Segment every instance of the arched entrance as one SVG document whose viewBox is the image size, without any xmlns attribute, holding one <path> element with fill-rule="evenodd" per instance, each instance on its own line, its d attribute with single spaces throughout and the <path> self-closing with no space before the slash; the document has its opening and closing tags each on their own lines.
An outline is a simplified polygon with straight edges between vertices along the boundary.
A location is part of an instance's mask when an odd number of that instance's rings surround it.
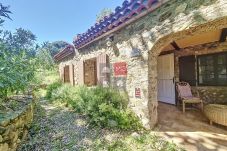
<svg viewBox="0 0 227 151">
<path fill-rule="evenodd" d="M 225 34 L 227 26 L 227 17 L 223 17 L 225 18 L 220 18 L 213 21 L 203 24 L 185 30 L 170 34 L 160 38 L 149 52 L 148 74 L 149 80 L 148 91 L 149 89 L 149 101 L 148 105 L 150 114 L 150 124 L 152 128 L 157 124 L 158 120 L 158 100 L 160 92 L 157 91 L 161 88 L 158 88 L 158 76 L 160 79 L 160 75 L 158 75 L 158 60 L 160 55 L 174 54 L 174 82 L 179 80 L 179 66 L 178 61 L 179 55 L 197 55 L 198 52 L 202 54 L 218 52 L 217 51 L 210 49 L 210 52 L 206 51 L 207 50 L 201 51 L 203 47 L 211 47 L 215 44 L 220 45 L 226 42 L 226 36 Z M 193 47 L 197 47 L 197 50 L 193 49 Z M 161 67 L 165 67 L 165 65 L 159 65 Z M 165 64 L 165 58 L 162 62 Z M 161 72 L 161 74 L 165 74 L 165 72 Z M 225 51 L 223 49 L 219 51 Z"/>
</svg>

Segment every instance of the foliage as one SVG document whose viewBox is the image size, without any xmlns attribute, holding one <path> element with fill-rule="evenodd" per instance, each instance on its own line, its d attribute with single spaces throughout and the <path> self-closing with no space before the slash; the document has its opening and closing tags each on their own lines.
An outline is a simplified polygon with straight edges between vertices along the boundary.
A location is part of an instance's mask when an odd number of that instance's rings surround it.
<svg viewBox="0 0 227 151">
<path fill-rule="evenodd" d="M 0 33 L 0 96 L 2 100 L 6 100 L 8 95 L 13 93 L 17 93 L 26 89 L 27 89 L 31 82 L 34 78 L 35 67 L 36 59 L 34 58 L 35 54 L 36 44 L 35 46 L 36 37 L 31 31 L 22 29 L 23 28 L 19 28 L 13 33 L 9 31 L 5 31 L 1 30 Z M 11 19 L 9 15 L 12 11 L 9 11 L 9 6 L 3 6 L 0 2 L 0 23 L 1 25 L 4 21 L 2 17 L 6 18 Z"/>
<path fill-rule="evenodd" d="M 104 17 L 109 16 L 112 12 L 112 10 L 108 8 L 103 8 L 105 9 L 102 9 L 100 13 L 96 15 L 96 21 L 97 23 L 104 19 Z"/>
<path fill-rule="evenodd" d="M 51 43 L 49 42 L 44 42 L 42 46 L 43 49 L 45 49 L 49 50 L 51 56 L 54 57 L 54 55 L 58 54 L 57 53 L 68 45 L 69 45 L 67 42 L 63 41 L 56 41 L 52 42 Z"/>
<path fill-rule="evenodd" d="M 97 87 L 97 88 L 78 87 L 74 87 L 70 85 L 65 84 L 61 86 L 59 83 L 54 83 L 48 87 L 47 96 L 50 100 L 55 101 L 59 101 L 65 103 L 75 109 L 75 111 L 86 115 L 89 117 L 90 124 L 102 127 L 115 128 L 129 130 L 134 130 L 142 128 L 141 124 L 138 119 L 131 111 L 127 109 L 127 97 L 114 89 L 108 88 Z"/>
<path fill-rule="evenodd" d="M 0 51 L 1 49 L 0 58 L 0 97 L 5 99 L 7 97 L 8 93 L 12 93 L 16 92 L 23 91 L 27 88 L 34 76 L 34 72 L 35 68 L 34 64 L 35 60 L 33 59 L 29 59 L 25 53 L 23 52 L 18 53 L 20 54 L 14 54 L 8 51 L 4 46 L 5 45 L 0 45 Z"/>
<path fill-rule="evenodd" d="M 62 86 L 62 83 L 59 82 L 55 82 L 53 83 L 47 87 L 46 97 L 47 99 L 51 99 L 53 91 L 57 89 Z"/>
<path fill-rule="evenodd" d="M 53 68 L 53 70 L 45 70 L 39 69 L 39 70 L 35 72 L 35 75 L 36 83 L 39 85 L 47 86 L 55 82 L 56 82 L 60 81 L 59 77 L 58 68 Z"/>
<path fill-rule="evenodd" d="M 146 131 L 145 132 L 141 131 L 136 133 L 134 131 L 133 133 L 126 131 L 112 130 L 102 129 L 98 127 L 88 128 L 88 124 L 86 116 L 82 116 L 70 109 L 66 107 L 62 104 L 56 103 L 51 103 L 45 100 L 36 101 L 36 105 L 34 109 L 34 119 L 30 129 L 26 140 L 22 142 L 17 151 L 38 151 L 42 150 L 65 151 L 67 150 L 72 151 L 83 151 L 87 150 L 96 151 L 125 151 L 123 150 L 136 151 L 179 151 L 183 150 L 179 148 L 174 144 L 165 140 L 161 137 L 155 136 L 153 132 L 150 133 Z"/>
<path fill-rule="evenodd" d="M 1 4 L 0 2 L 0 24 L 1 26 L 4 21 L 5 20 L 1 18 L 3 17 L 6 18 L 11 19 L 9 15 L 10 13 L 11 15 L 11 11 L 9 10 L 9 6 L 3 6 L 2 2 Z"/>
<path fill-rule="evenodd" d="M 36 56 L 38 60 L 38 65 L 40 69 L 45 70 L 51 70 L 55 67 L 55 63 L 52 56 L 51 55 L 49 50 L 48 49 L 40 48 L 40 50 L 39 48 Z"/>
<path fill-rule="evenodd" d="M 10 31 L 2 31 L 0 37 L 0 42 L 2 42 L 5 46 L 11 53 L 18 54 L 22 51 L 24 51 L 25 52 L 27 56 L 31 57 L 35 57 L 36 51 L 37 46 L 35 42 L 36 42 L 36 37 L 31 31 L 23 29 L 24 28 L 19 28 L 15 30 L 17 31 L 13 33 Z"/>
<path fill-rule="evenodd" d="M 39 61 L 38 60 L 39 64 L 39 68 L 45 69 L 48 70 L 53 70 L 51 69 L 55 68 L 55 63 L 53 59 L 54 55 L 58 54 L 57 53 L 68 45 L 69 44 L 63 41 L 56 41 L 51 43 L 49 42 L 45 42 L 37 49 L 37 53 L 36 57 L 37 57 Z"/>
</svg>

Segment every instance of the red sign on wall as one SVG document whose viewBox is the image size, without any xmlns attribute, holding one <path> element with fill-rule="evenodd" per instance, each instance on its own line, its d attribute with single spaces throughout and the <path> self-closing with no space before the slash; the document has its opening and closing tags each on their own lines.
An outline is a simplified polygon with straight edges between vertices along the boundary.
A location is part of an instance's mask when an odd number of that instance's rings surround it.
<svg viewBox="0 0 227 151">
<path fill-rule="evenodd" d="M 135 97 L 137 98 L 141 98 L 141 92 L 140 88 L 135 88 Z"/>
<path fill-rule="evenodd" d="M 119 63 L 114 63 L 113 67 L 114 65 L 114 75 L 117 76 L 126 76 L 127 74 L 127 66 L 126 62 L 117 62 Z"/>
</svg>

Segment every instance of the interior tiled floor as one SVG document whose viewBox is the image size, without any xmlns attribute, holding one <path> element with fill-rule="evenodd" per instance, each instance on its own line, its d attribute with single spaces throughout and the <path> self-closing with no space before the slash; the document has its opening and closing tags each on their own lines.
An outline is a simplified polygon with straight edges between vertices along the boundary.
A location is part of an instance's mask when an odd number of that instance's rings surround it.
<svg viewBox="0 0 227 151">
<path fill-rule="evenodd" d="M 193 109 L 187 110 L 185 114 L 180 110 L 182 109 L 175 106 L 162 103 L 159 102 L 158 113 L 159 119 L 158 117 L 159 123 L 156 129 L 156 133 L 165 137 L 170 141 L 172 141 L 183 147 L 187 150 L 196 151 L 227 151 L 227 127 L 215 124 L 213 126 L 209 125 L 209 121 L 203 114 L 200 110 Z"/>
</svg>

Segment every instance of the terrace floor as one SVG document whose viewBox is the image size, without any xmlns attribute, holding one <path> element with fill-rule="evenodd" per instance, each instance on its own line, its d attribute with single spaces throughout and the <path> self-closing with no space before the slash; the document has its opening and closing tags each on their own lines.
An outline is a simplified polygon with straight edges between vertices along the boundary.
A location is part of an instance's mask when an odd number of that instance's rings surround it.
<svg viewBox="0 0 227 151">
<path fill-rule="evenodd" d="M 213 126 L 209 125 L 209 121 L 203 114 L 201 111 L 194 109 L 190 110 L 186 110 L 185 114 L 178 108 L 175 106 L 162 103 L 159 103 L 158 113 L 159 117 L 159 123 L 156 130 L 157 135 L 165 136 L 169 141 L 173 141 L 173 142 L 187 150 L 196 151 L 227 151 L 227 127 L 222 126 L 214 124 Z"/>
</svg>

